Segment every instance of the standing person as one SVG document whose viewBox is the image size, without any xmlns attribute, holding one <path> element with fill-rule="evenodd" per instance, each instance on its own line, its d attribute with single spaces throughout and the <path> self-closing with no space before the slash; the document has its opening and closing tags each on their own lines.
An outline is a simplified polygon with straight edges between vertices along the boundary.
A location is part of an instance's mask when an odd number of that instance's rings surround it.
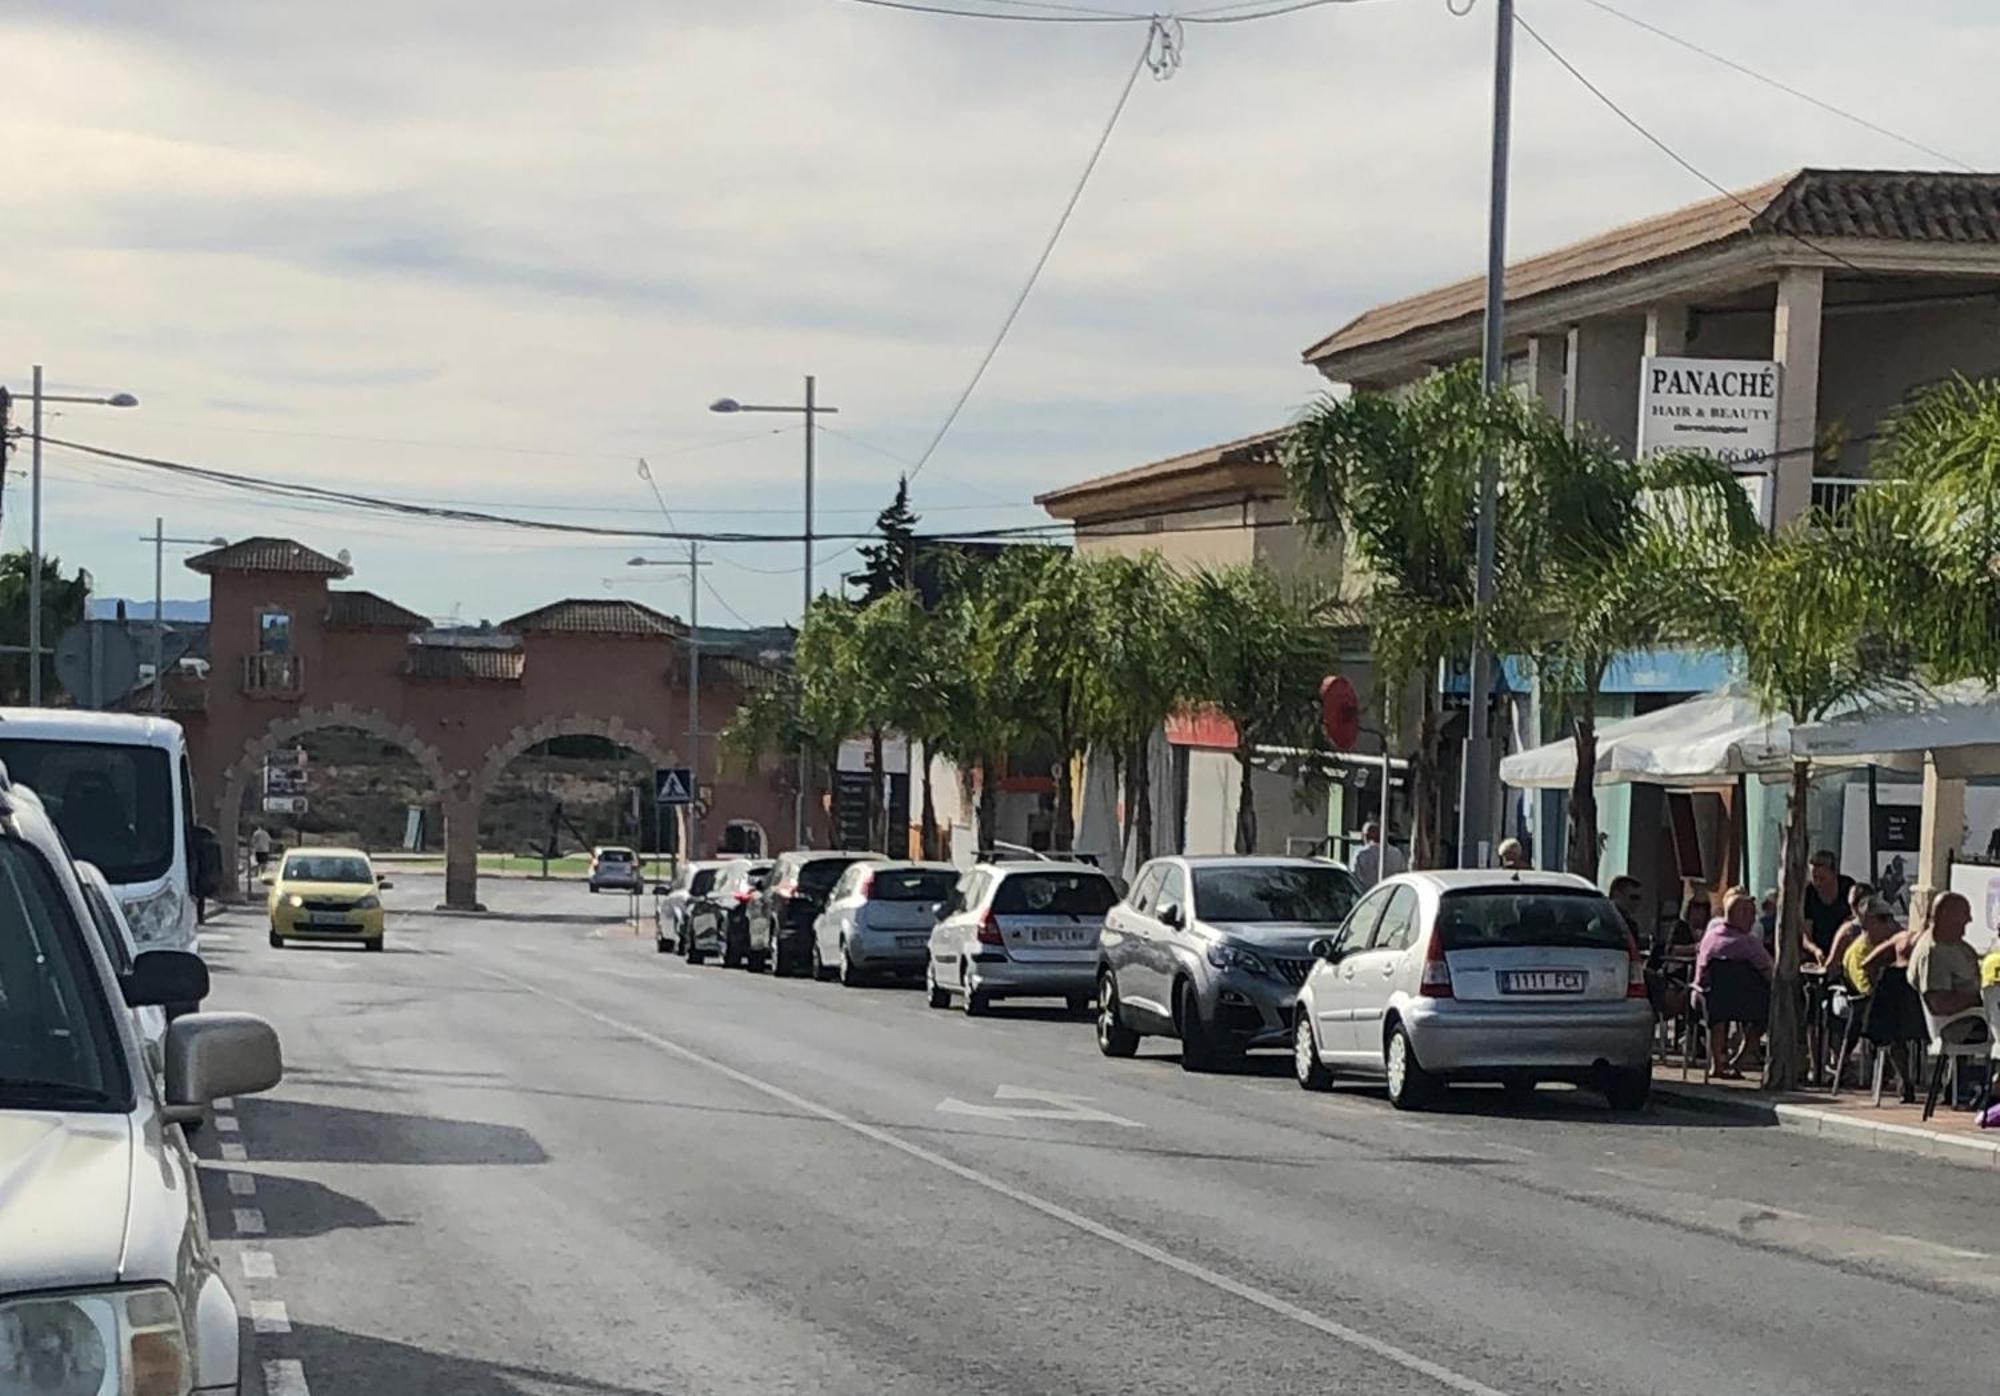
<svg viewBox="0 0 2000 1396">
<path fill-rule="evenodd" d="M 260 825 L 253 829 L 249 841 L 251 855 L 255 869 L 260 873 L 270 860 L 272 844 L 268 831 Z"/>
<path fill-rule="evenodd" d="M 1814 948 L 1808 952 L 1817 963 L 1825 961 L 1843 922 L 1848 919 L 1855 880 L 1840 873 L 1837 856 L 1829 850 L 1819 850 L 1812 855 L 1810 873 L 1803 900 L 1805 938 Z"/>
<path fill-rule="evenodd" d="M 1363 891 L 1371 887 L 1384 878 L 1402 872 L 1405 866 L 1402 853 L 1384 842 L 1381 827 L 1377 820 L 1368 820 L 1363 827 L 1363 847 L 1354 854 L 1350 871 Z"/>
<path fill-rule="evenodd" d="M 1694 991 L 1699 1004 L 1712 992 L 1712 967 L 1718 963 L 1740 962 L 1749 964 L 1765 981 L 1767 992 L 1759 1002 L 1768 1005 L 1768 985 L 1775 971 L 1772 957 L 1757 934 L 1757 901 L 1744 888 L 1732 888 L 1722 898 L 1723 914 L 1710 923 L 1699 944 L 1694 971 Z M 1743 1018 L 1730 1017 L 1742 1027 L 1743 1041 L 1734 1056 L 1728 1054 L 1726 1023 L 1711 1023 L 1708 1035 L 1711 1075 L 1727 1079 L 1740 1078 L 1742 1064 L 1756 1056 L 1767 1023 L 1763 1016 L 1738 1006 Z"/>
<path fill-rule="evenodd" d="M 1500 869 L 1517 871 L 1530 870 L 1532 866 L 1529 860 L 1524 847 L 1518 839 L 1508 838 L 1501 842 L 1496 851 L 1497 864 Z"/>
</svg>

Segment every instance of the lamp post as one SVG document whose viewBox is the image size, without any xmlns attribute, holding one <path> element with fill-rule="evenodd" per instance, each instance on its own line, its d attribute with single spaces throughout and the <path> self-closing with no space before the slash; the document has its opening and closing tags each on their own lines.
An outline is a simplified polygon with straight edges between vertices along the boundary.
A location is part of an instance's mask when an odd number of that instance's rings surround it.
<svg viewBox="0 0 2000 1396">
<path fill-rule="evenodd" d="M 628 560 L 629 567 L 687 567 L 689 584 L 688 656 L 689 668 L 688 695 L 688 763 L 692 787 L 687 808 L 687 840 L 683 855 L 683 865 L 697 858 L 700 838 L 699 719 L 700 650 L 699 631 L 699 568 L 710 565 L 699 558 L 699 543 L 690 541 L 686 559 L 651 559 L 636 556 Z"/>
<path fill-rule="evenodd" d="M 44 394 L 42 365 L 32 366 L 31 461 L 31 521 L 28 646 L 29 656 L 28 705 L 40 706 L 42 688 L 41 599 L 42 590 L 42 411 L 44 403 L 55 403 L 129 408 L 138 406 L 138 398 L 127 391 L 104 396 Z M 11 394 L 0 387 L 0 436 L 4 436 Z M 0 463 L 4 463 L 4 453 L 0 453 Z"/>
<path fill-rule="evenodd" d="M 205 539 L 168 537 L 163 534 L 163 519 L 156 516 L 154 533 L 139 540 L 153 543 L 155 558 L 155 586 L 153 612 L 153 670 L 151 700 L 151 711 L 156 714 L 163 712 L 164 633 L 163 610 L 163 562 L 164 546 L 168 544 L 226 548 L 228 540 L 220 536 Z"/>
<path fill-rule="evenodd" d="M 837 413 L 838 409 L 817 404 L 815 376 L 807 375 L 804 380 L 804 405 L 746 404 L 731 398 L 720 398 L 710 405 L 710 411 L 727 414 L 746 412 L 802 414 L 805 421 L 803 557 L 803 599 L 801 617 L 801 630 L 813 600 L 814 486 L 816 415 Z M 810 754 L 802 743 L 798 757 L 798 792 L 795 811 L 795 847 L 805 847 L 807 834 L 806 798 L 809 787 Z"/>
</svg>

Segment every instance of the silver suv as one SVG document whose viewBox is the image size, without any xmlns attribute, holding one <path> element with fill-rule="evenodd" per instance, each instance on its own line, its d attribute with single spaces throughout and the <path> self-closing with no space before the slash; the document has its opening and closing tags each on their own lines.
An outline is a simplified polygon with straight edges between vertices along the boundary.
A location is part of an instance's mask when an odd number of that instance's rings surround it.
<svg viewBox="0 0 2000 1396">
<path fill-rule="evenodd" d="M 1106 916 L 1098 973 L 1098 1043 L 1107 1056 L 1131 1056 L 1143 1035 L 1176 1036 L 1182 1041 L 1182 1066 L 1191 1072 L 1218 1069 L 1252 1048 L 1290 1046 L 1294 996 L 1314 963 L 1311 944 L 1338 928 L 1361 893 L 1350 873 L 1323 860 L 1274 857 L 1168 857 L 1143 866 L 1126 898 Z"/>
<path fill-rule="evenodd" d="M 201 1208 L 196 1168 L 179 1126 L 196 1121 L 212 1099 L 267 1090 L 282 1075 L 277 1037 L 265 1022 L 239 1013 L 180 1016 L 167 1027 L 159 1069 L 151 1066 L 130 1007 L 199 1001 L 209 988 L 201 959 L 177 950 L 142 950 L 121 976 L 91 926 L 90 911 L 67 852 L 35 795 L 0 776 L 0 1392 L 235 1393 L 239 1391 L 239 1313 L 217 1267 Z"/>
</svg>

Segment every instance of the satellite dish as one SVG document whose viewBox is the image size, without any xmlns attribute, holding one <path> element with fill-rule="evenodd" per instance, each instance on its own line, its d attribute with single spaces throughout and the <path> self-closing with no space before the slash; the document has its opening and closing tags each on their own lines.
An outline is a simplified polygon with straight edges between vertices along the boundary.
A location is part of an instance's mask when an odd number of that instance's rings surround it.
<svg viewBox="0 0 2000 1396">
<path fill-rule="evenodd" d="M 341 548 L 336 555 L 338 561 L 344 566 L 351 566 L 351 553 L 347 548 Z"/>
<path fill-rule="evenodd" d="M 84 708 L 100 709 L 131 691 L 137 683 L 141 657 L 139 645 L 123 622 L 114 620 L 91 620 L 72 627 L 61 636 L 54 649 L 55 676 L 67 692 Z"/>
</svg>

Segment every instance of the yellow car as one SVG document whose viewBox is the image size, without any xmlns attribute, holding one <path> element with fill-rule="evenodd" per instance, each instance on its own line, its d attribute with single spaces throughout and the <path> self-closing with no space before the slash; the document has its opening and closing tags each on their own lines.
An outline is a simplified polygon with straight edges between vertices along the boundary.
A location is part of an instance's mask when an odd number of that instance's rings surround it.
<svg viewBox="0 0 2000 1396">
<path fill-rule="evenodd" d="M 302 848 L 287 852 L 275 874 L 269 875 L 270 945 L 281 948 L 289 938 L 336 941 L 357 940 L 371 951 L 383 950 L 384 912 L 378 891 L 391 883 L 377 876 L 365 852 L 349 848 Z"/>
</svg>

